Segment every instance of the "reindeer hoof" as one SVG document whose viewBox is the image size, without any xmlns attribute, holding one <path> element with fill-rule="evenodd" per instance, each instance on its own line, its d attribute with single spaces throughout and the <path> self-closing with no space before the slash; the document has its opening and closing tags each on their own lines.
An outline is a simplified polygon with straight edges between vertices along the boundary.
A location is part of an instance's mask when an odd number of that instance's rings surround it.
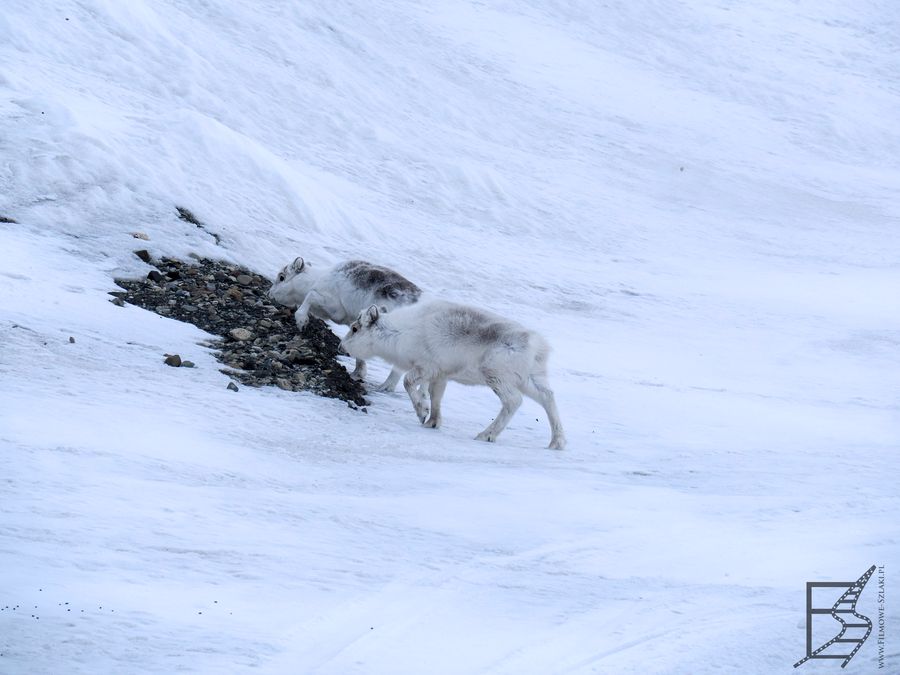
<svg viewBox="0 0 900 675">
<path fill-rule="evenodd" d="M 474 439 L 487 442 L 495 442 L 495 436 L 487 432 L 480 432 Z"/>
<path fill-rule="evenodd" d="M 436 429 L 440 427 L 441 422 L 440 418 L 430 417 L 422 423 L 427 428 L 432 428 Z"/>
</svg>

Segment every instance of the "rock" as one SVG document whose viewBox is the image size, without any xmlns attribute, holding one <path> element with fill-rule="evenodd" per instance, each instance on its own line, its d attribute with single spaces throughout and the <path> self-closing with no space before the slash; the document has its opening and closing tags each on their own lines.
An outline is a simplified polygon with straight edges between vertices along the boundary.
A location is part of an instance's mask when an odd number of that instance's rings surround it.
<svg viewBox="0 0 900 675">
<path fill-rule="evenodd" d="M 176 354 L 172 355 L 167 354 L 165 360 L 165 364 L 174 367 L 178 367 L 182 366 L 182 361 L 180 355 Z"/>
<path fill-rule="evenodd" d="M 253 281 L 251 276 L 246 274 L 240 274 L 236 277 L 236 281 L 240 284 L 244 286 L 249 286 Z"/>
<path fill-rule="evenodd" d="M 156 283 L 159 283 L 165 280 L 163 276 L 158 270 L 153 270 L 147 274 L 147 278 Z"/>
<path fill-rule="evenodd" d="M 125 303 L 121 298 L 116 297 L 116 298 L 111 299 L 111 302 L 115 305 L 120 307 L 124 307 Z"/>
<path fill-rule="evenodd" d="M 284 378 L 276 378 L 276 386 L 284 390 L 292 391 L 294 388 L 290 381 Z"/>
<path fill-rule="evenodd" d="M 253 336 L 252 332 L 244 328 L 236 328 L 229 331 L 229 335 L 235 340 L 240 341 L 246 341 L 250 340 Z"/>
<path fill-rule="evenodd" d="M 152 259 L 148 251 L 146 250 L 139 250 L 135 251 L 135 255 L 139 258 L 146 263 L 150 263 Z"/>
<path fill-rule="evenodd" d="M 131 234 L 134 238 L 144 240 L 150 240 L 149 236 L 145 233 L 141 232 L 132 232 Z"/>
<path fill-rule="evenodd" d="M 195 366 L 194 362 L 188 360 L 184 360 L 181 364 L 181 367 L 190 368 L 194 368 Z"/>
<path fill-rule="evenodd" d="M 233 382 L 229 382 L 229 383 L 226 388 L 230 390 L 235 392 L 239 391 L 239 389 L 237 385 Z"/>
<path fill-rule="evenodd" d="M 240 302 L 244 298 L 242 293 L 236 286 L 232 286 L 226 291 L 225 295 L 236 301 Z"/>
<path fill-rule="evenodd" d="M 69 343 L 75 343 L 75 338 L 71 336 L 70 336 L 68 340 L 69 340 Z"/>
</svg>

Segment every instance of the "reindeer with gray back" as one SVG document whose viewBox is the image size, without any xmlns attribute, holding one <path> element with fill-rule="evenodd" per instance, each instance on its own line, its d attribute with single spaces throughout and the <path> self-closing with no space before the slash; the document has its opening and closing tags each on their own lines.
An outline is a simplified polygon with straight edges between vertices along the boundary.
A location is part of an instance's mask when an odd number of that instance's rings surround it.
<svg viewBox="0 0 900 675">
<path fill-rule="evenodd" d="M 360 260 L 347 261 L 323 270 L 316 269 L 312 264 L 299 257 L 280 271 L 268 293 L 269 297 L 280 304 L 291 307 L 298 307 L 295 313 L 296 325 L 302 330 L 311 316 L 349 326 L 362 311 L 373 304 L 388 310 L 416 303 L 422 295 L 421 289 L 403 276 L 391 269 Z M 381 391 L 392 391 L 404 372 L 394 367 L 385 382 L 375 389 Z M 364 379 L 366 371 L 365 360 L 357 358 L 352 376 L 358 379 Z"/>
<path fill-rule="evenodd" d="M 553 394 L 547 379 L 547 365 L 550 347 L 541 336 L 508 319 L 471 307 L 436 300 L 402 307 L 387 313 L 374 304 L 359 315 L 342 341 L 343 348 L 358 360 L 378 356 L 406 372 L 404 385 L 419 419 L 426 427 L 437 428 L 441 423 L 441 401 L 449 379 L 466 385 L 487 385 L 501 399 L 501 412 L 475 439 L 494 442 L 522 403 L 523 394 L 537 401 L 546 411 L 551 430 L 550 449 L 564 449 L 566 441 Z M 426 387 L 430 398 L 430 411 L 424 392 Z"/>
</svg>

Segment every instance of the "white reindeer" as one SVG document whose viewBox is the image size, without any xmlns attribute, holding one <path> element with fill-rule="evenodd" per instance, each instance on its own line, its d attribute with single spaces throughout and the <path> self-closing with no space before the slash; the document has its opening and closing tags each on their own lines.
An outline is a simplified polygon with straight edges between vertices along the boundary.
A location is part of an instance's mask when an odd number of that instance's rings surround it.
<svg viewBox="0 0 900 675">
<path fill-rule="evenodd" d="M 295 313 L 296 325 L 302 330 L 308 321 L 309 315 L 349 326 L 362 311 L 374 303 L 389 309 L 418 302 L 422 292 L 420 288 L 398 273 L 388 268 L 357 260 L 346 261 L 326 270 L 315 270 L 311 264 L 299 257 L 282 269 L 268 292 L 269 297 L 280 304 L 298 308 Z M 384 383 L 377 387 L 376 391 L 393 391 L 404 371 L 394 368 Z M 357 358 L 352 377 L 363 380 L 366 373 L 366 362 Z"/>
<path fill-rule="evenodd" d="M 541 336 L 512 321 L 481 310 L 444 301 L 434 300 L 400 308 L 387 313 L 374 304 L 359 315 L 342 341 L 342 346 L 353 357 L 363 359 L 378 356 L 407 372 L 403 381 L 419 419 L 426 427 L 437 428 L 441 423 L 440 403 L 449 379 L 468 385 L 487 385 L 502 401 L 502 409 L 492 423 L 476 436 L 477 440 L 494 442 L 521 404 L 523 394 L 539 402 L 547 413 L 552 433 L 549 449 L 563 449 L 566 442 L 553 394 L 547 380 L 547 363 L 550 347 Z M 431 404 L 430 415 L 423 391 L 426 385 Z"/>
</svg>

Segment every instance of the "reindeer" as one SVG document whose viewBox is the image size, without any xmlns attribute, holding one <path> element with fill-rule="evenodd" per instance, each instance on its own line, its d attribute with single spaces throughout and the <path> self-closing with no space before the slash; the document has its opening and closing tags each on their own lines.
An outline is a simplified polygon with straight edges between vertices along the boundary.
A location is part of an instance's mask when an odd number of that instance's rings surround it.
<svg viewBox="0 0 900 675">
<path fill-rule="evenodd" d="M 440 300 L 434 300 L 400 307 L 389 312 L 374 304 L 359 314 L 341 343 L 346 352 L 359 360 L 379 356 L 406 373 L 403 383 L 420 421 L 425 427 L 438 428 L 441 423 L 441 402 L 448 380 L 470 385 L 487 385 L 501 399 L 502 408 L 492 423 L 475 438 L 493 443 L 521 404 L 523 394 L 537 401 L 546 411 L 551 429 L 550 449 L 564 449 L 566 441 L 553 394 L 547 379 L 547 364 L 550 348 L 541 336 L 515 322 L 479 309 Z M 430 414 L 424 391 L 426 386 L 430 400 Z"/>
<path fill-rule="evenodd" d="M 269 297 L 280 304 L 298 308 L 295 313 L 296 324 L 302 331 L 310 315 L 340 324 L 349 325 L 366 308 L 374 304 L 390 309 L 416 303 L 423 293 L 420 288 L 398 273 L 388 268 L 357 260 L 346 261 L 324 270 L 318 270 L 310 263 L 299 257 L 282 269 L 268 292 Z M 394 368 L 384 382 L 375 391 L 393 391 L 403 372 Z M 357 379 L 365 379 L 366 362 L 358 358 L 351 376 Z"/>
</svg>

